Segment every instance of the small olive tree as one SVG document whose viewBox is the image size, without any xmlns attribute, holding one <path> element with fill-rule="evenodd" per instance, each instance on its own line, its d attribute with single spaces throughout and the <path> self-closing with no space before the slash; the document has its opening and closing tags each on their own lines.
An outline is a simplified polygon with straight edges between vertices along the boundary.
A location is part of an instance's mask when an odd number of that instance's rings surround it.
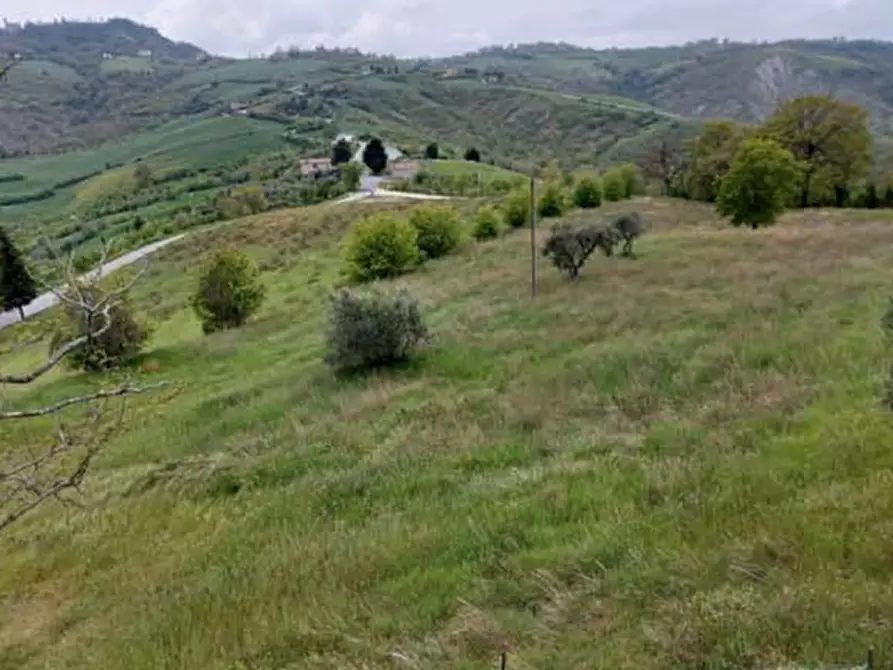
<svg viewBox="0 0 893 670">
<path fill-rule="evenodd" d="M 260 277 L 260 272 L 255 262 L 243 252 L 232 249 L 220 249 L 205 261 L 200 274 L 197 287 L 192 299 L 192 306 L 201 322 L 204 334 L 209 334 L 219 330 L 242 326 L 260 307 L 265 297 L 266 291 Z"/>
<path fill-rule="evenodd" d="M 428 331 L 423 321 L 419 304 L 405 289 L 392 293 L 374 292 L 364 295 L 345 289 L 333 296 L 327 340 L 325 362 L 338 373 L 355 371 L 392 365 L 407 360 L 418 345 L 428 337 Z"/>
<path fill-rule="evenodd" d="M 600 225 L 595 225 L 579 228 L 575 228 L 566 223 L 559 223 L 552 227 L 550 235 L 543 248 L 542 253 L 551 260 L 554 266 L 572 279 L 578 278 L 580 271 L 590 257 L 597 249 L 601 249 L 606 256 L 611 256 L 619 238 L 613 228 Z"/>
</svg>

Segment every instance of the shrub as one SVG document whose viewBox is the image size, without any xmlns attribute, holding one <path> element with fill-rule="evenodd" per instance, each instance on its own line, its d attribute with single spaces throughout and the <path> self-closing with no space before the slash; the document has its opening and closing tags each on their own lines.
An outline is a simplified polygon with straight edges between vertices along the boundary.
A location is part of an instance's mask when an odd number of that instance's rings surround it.
<svg viewBox="0 0 893 670">
<path fill-rule="evenodd" d="M 530 219 L 530 198 L 529 193 L 525 190 L 516 190 L 507 197 L 505 204 L 504 213 L 504 217 L 506 225 L 512 228 L 520 228 L 526 226 Z"/>
<path fill-rule="evenodd" d="M 545 187 L 537 203 L 537 211 L 540 217 L 547 218 L 551 218 L 561 216 L 565 209 L 565 202 L 564 195 L 560 186 L 558 183 L 549 183 Z"/>
<path fill-rule="evenodd" d="M 602 179 L 603 195 L 605 200 L 611 202 L 616 202 L 625 198 L 627 186 L 626 179 L 621 169 L 615 167 L 606 171 Z"/>
<path fill-rule="evenodd" d="M 221 249 L 205 261 L 192 302 L 193 307 L 202 324 L 203 331 L 207 334 L 223 329 L 239 327 L 259 308 L 265 296 L 265 288 L 261 282 L 259 269 L 252 259 L 241 251 L 230 249 Z"/>
<path fill-rule="evenodd" d="M 354 281 L 363 282 L 394 277 L 406 272 L 419 261 L 419 252 L 416 229 L 409 221 L 380 213 L 361 220 L 354 224 L 348 236 L 344 250 L 344 259 L 348 276 Z"/>
<path fill-rule="evenodd" d="M 327 335 L 327 352 L 324 361 L 338 372 L 354 371 L 391 365 L 408 359 L 418 344 L 428 337 L 428 333 L 422 319 L 418 303 L 405 289 L 389 295 L 377 292 L 364 296 L 348 290 L 343 290 L 333 297 L 329 329 Z"/>
<path fill-rule="evenodd" d="M 574 204 L 578 207 L 583 209 L 596 208 L 600 206 L 602 202 L 602 195 L 601 186 L 597 179 L 593 177 L 587 176 L 581 178 L 574 189 L 573 196 Z"/>
<path fill-rule="evenodd" d="M 472 147 L 466 150 L 464 154 L 464 158 L 466 161 L 477 162 L 481 162 L 481 154 L 477 149 Z"/>
<path fill-rule="evenodd" d="M 423 205 L 413 209 L 408 219 L 417 232 L 416 244 L 425 258 L 430 259 L 439 258 L 446 255 L 455 249 L 461 240 L 461 223 L 457 212 L 454 207 L 439 205 Z"/>
<path fill-rule="evenodd" d="M 619 167 L 619 171 L 623 179 L 624 191 L 624 197 L 628 199 L 640 194 L 644 192 L 644 181 L 639 167 L 633 163 L 625 163 Z"/>
<path fill-rule="evenodd" d="M 242 203 L 243 210 L 253 214 L 259 213 L 265 211 L 269 206 L 262 188 L 256 184 L 251 186 L 245 186 L 235 191 L 234 197 Z"/>
<path fill-rule="evenodd" d="M 484 206 L 477 210 L 475 218 L 475 226 L 473 230 L 473 236 L 478 240 L 483 240 L 497 238 L 500 234 L 500 222 L 498 212 L 493 206 Z"/>
<path fill-rule="evenodd" d="M 355 191 L 359 188 L 362 174 L 362 169 L 358 163 L 349 162 L 340 165 L 340 177 L 345 189 L 349 192 Z"/>
<path fill-rule="evenodd" d="M 553 226 L 549 237 L 542 251 L 543 255 L 549 258 L 557 269 L 567 274 L 571 278 L 577 278 L 581 269 L 595 250 L 601 248 L 607 257 L 613 255 L 614 246 L 618 241 L 616 233 L 612 229 L 597 225 L 576 229 L 567 224 L 558 224 Z"/>
<path fill-rule="evenodd" d="M 137 321 L 126 297 L 121 297 L 109 310 L 110 325 L 97 337 L 93 337 L 66 357 L 66 364 L 75 369 L 81 369 L 88 372 L 112 369 L 128 364 L 137 357 L 150 334 L 150 327 Z M 51 353 L 67 342 L 104 328 L 105 324 L 104 316 L 94 315 L 89 323 L 85 311 L 71 306 L 66 306 L 63 324 L 55 332 L 50 342 Z M 95 300 L 89 289 L 81 291 L 87 300 Z"/>
</svg>

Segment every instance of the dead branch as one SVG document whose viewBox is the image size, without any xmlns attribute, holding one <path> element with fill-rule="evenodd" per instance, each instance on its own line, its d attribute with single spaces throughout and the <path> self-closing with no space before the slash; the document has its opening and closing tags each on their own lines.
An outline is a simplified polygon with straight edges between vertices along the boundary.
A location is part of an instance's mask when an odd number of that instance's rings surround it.
<svg viewBox="0 0 893 670">
<path fill-rule="evenodd" d="M 53 369 L 69 354 L 90 341 L 104 334 L 111 326 L 112 322 L 110 312 L 113 305 L 106 304 L 101 313 L 105 323 L 95 332 L 74 339 L 62 345 L 43 362 L 35 368 L 25 373 L 0 373 L 0 384 L 22 385 L 31 383 Z M 92 307 L 85 302 L 76 304 L 88 314 L 92 313 Z"/>
<path fill-rule="evenodd" d="M 70 397 L 52 405 L 43 407 L 17 411 L 0 411 L 0 421 L 18 419 L 32 418 L 57 414 L 64 409 L 76 405 L 83 405 L 98 400 L 102 400 L 129 395 L 138 395 L 167 386 L 167 382 L 160 382 L 151 386 L 141 387 L 126 385 L 111 389 L 105 389 L 93 393 Z"/>
<path fill-rule="evenodd" d="M 95 408 L 86 426 L 87 438 L 83 440 L 83 448 L 72 464 L 55 474 L 51 472 L 51 466 L 76 452 L 80 441 L 74 437 L 63 423 L 59 422 L 56 438 L 44 453 L 37 456 L 31 455 L 30 459 L 6 471 L 0 471 L 0 532 L 47 501 L 54 500 L 64 505 L 75 504 L 73 500 L 62 495 L 70 489 L 80 493 L 80 488 L 94 459 L 111 435 L 112 431 L 123 421 L 123 403 L 113 426 L 102 426 L 103 408 Z"/>
<path fill-rule="evenodd" d="M 77 504 L 67 493 L 78 493 L 94 459 L 111 440 L 122 423 L 127 398 L 166 386 L 166 381 L 147 386 L 140 386 L 124 383 L 117 387 L 68 397 L 49 405 L 18 410 L 0 410 L 0 423 L 51 417 L 57 421 L 57 428 L 49 445 L 37 454 L 19 447 L 0 454 L 0 532 L 48 501 L 55 501 L 65 505 Z M 75 276 L 72 255 L 63 260 L 49 246 L 51 259 L 61 271 L 63 281 L 59 289 L 39 280 L 58 298 L 59 302 L 83 316 L 87 325 L 87 334 L 72 339 L 57 347 L 40 365 L 25 373 L 0 373 L 0 385 L 26 385 L 32 383 L 58 366 L 66 356 L 104 334 L 113 324 L 112 311 L 147 270 L 148 262 L 127 281 L 112 290 L 103 290 L 98 286 L 102 276 L 101 267 L 107 263 L 111 250 L 111 244 L 103 244 L 99 269 L 80 277 Z M 87 408 L 87 417 L 74 429 L 62 421 L 62 413 L 76 406 Z M 115 399 L 120 403 L 120 412 L 111 420 L 107 420 L 106 406 Z"/>
<path fill-rule="evenodd" d="M 0 80 L 1 82 L 11 69 L 17 65 L 22 61 L 19 60 L 14 60 L 5 66 L 0 67 Z"/>
</svg>

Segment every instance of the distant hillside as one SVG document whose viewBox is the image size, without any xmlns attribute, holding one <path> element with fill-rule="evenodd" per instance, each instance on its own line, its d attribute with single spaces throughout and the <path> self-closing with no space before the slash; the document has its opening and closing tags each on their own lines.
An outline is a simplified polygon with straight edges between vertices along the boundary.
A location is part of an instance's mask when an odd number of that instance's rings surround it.
<svg viewBox="0 0 893 670">
<path fill-rule="evenodd" d="M 555 145 L 551 153 L 570 160 L 594 152 L 630 151 L 629 137 L 689 125 L 688 119 L 731 117 L 746 121 L 762 120 L 781 100 L 806 92 L 831 92 L 867 107 L 878 135 L 893 134 L 893 44 L 869 41 L 792 41 L 775 44 L 744 44 L 707 41 L 677 47 L 594 50 L 563 44 L 536 44 L 488 48 L 469 54 L 434 60 L 397 60 L 367 56 L 355 50 L 280 51 L 266 59 L 236 60 L 211 57 L 196 46 L 170 41 L 153 29 L 119 18 L 102 23 L 60 22 L 0 31 L 0 53 L 20 54 L 25 61 L 9 75 L 0 100 L 0 147 L 8 155 L 82 148 L 182 117 L 238 113 L 299 126 L 298 134 L 334 135 L 332 124 L 350 124 L 355 131 L 387 131 L 402 141 L 419 141 L 443 132 L 445 141 L 485 143 L 490 152 L 517 159 L 527 133 L 532 135 L 536 154 L 542 141 Z M 574 141 L 569 129 L 585 137 Z"/>
<path fill-rule="evenodd" d="M 0 54 L 21 59 L 22 63 L 7 76 L 0 100 L 0 149 L 5 155 L 63 150 L 92 145 L 195 110 L 182 106 L 144 114 L 139 110 L 159 89 L 211 59 L 196 46 L 167 40 L 155 30 L 124 19 L 115 19 L 104 23 L 62 22 L 0 29 Z"/>
<path fill-rule="evenodd" d="M 83 70 L 95 68 L 101 61 L 103 54 L 136 57 L 145 52 L 157 59 L 194 60 L 205 55 L 204 51 L 191 44 L 171 41 L 160 34 L 156 29 L 138 24 L 126 19 L 112 19 L 106 22 L 92 22 L 64 21 L 49 23 L 27 23 L 21 26 L 14 24 L 5 28 L 0 27 L 0 53 L 19 53 L 26 59 L 47 60 Z"/>
</svg>

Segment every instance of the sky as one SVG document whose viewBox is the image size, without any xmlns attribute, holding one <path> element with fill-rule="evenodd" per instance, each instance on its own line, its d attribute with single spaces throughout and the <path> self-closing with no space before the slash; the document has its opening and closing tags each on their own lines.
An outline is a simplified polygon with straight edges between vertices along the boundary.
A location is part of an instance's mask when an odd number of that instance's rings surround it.
<svg viewBox="0 0 893 670">
<path fill-rule="evenodd" d="M 714 37 L 745 41 L 808 37 L 835 37 L 893 39 L 893 0 L 557 0 L 551 3 L 540 0 L 248 0 L 82 0 L 3 0 L 0 15 L 12 21 L 125 17 L 157 28 L 168 38 L 191 42 L 212 53 L 231 56 L 270 54 L 276 47 L 351 46 L 366 51 L 404 56 L 439 56 L 470 51 L 486 45 L 543 41 L 560 41 L 593 47 L 663 45 Z"/>
</svg>

